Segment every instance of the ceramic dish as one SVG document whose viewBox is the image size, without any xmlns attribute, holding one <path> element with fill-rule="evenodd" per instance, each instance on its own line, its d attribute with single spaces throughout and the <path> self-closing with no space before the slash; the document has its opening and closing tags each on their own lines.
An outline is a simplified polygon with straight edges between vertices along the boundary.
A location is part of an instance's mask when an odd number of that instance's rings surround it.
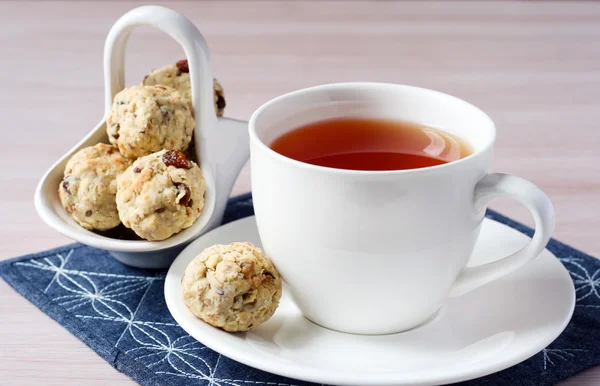
<svg viewBox="0 0 600 386">
<path fill-rule="evenodd" d="M 104 52 L 105 101 L 104 116 L 94 129 L 54 164 L 44 175 L 38 185 L 35 194 L 35 206 L 39 214 L 46 223 L 64 235 L 86 245 L 107 250 L 117 259 L 126 264 L 143 268 L 163 268 L 168 266 L 183 247 L 197 237 L 220 224 L 231 189 L 240 170 L 249 157 L 247 122 L 217 117 L 213 105 L 213 77 L 209 62 L 209 51 L 205 40 L 196 27 L 184 16 L 167 8 L 155 6 L 144 6 L 133 10 L 122 16 L 111 29 L 106 40 Z M 195 141 L 199 163 L 206 180 L 207 187 L 204 210 L 194 225 L 163 241 L 158 242 L 121 240 L 102 236 L 87 230 L 77 224 L 62 207 L 57 192 L 66 163 L 71 156 L 80 149 L 100 142 L 109 143 L 106 131 L 106 117 L 110 112 L 114 96 L 125 87 L 124 65 L 127 40 L 134 27 L 144 25 L 153 26 L 168 34 L 181 45 L 189 62 L 192 90 L 192 97 L 196 120 Z"/>
</svg>

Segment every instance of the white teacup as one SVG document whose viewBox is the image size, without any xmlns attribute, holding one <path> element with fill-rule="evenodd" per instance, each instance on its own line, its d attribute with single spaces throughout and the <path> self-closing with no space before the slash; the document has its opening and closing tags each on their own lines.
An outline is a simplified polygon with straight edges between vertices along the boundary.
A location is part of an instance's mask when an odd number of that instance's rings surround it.
<svg viewBox="0 0 600 386">
<path fill-rule="evenodd" d="M 458 296 L 525 266 L 542 251 L 550 237 L 554 226 L 554 212 L 549 198 L 535 185 L 519 177 L 490 173 L 496 126 L 486 114 L 467 102 L 439 92 L 402 85 L 370 83 L 344 83 L 320 86 L 289 93 L 267 102 L 254 113 L 250 121 L 250 141 L 253 197 L 259 233 L 266 252 L 275 262 L 303 314 L 317 324 L 339 331 L 363 334 L 382 334 L 404 331 L 424 323 L 440 308 L 447 297 Z M 468 157 L 442 165 L 420 169 L 389 171 L 362 171 L 327 168 L 299 162 L 278 154 L 269 148 L 270 144 L 283 134 L 305 124 L 335 117 L 376 117 L 418 122 L 449 131 L 471 144 L 474 152 Z M 471 268 L 466 267 L 478 237 L 487 202 L 501 196 L 512 197 L 526 206 L 535 217 L 536 229 L 533 239 L 521 250 L 495 262 Z"/>
</svg>

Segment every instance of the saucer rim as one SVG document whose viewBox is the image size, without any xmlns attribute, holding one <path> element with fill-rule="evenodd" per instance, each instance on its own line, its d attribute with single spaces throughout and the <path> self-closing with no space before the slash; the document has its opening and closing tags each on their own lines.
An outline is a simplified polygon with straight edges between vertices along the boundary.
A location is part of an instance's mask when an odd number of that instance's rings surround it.
<svg viewBox="0 0 600 386">
<path fill-rule="evenodd" d="M 376 373 L 364 373 L 354 372 L 350 374 L 337 371 L 318 369 L 308 369 L 296 365 L 266 360 L 240 353 L 235 346 L 219 343 L 219 337 L 223 334 L 231 334 L 199 321 L 203 326 L 206 334 L 199 334 L 197 329 L 188 329 L 178 319 L 178 312 L 174 311 L 176 302 L 182 302 L 179 295 L 180 283 L 176 276 L 175 271 L 183 272 L 186 266 L 178 267 L 183 264 L 181 258 L 188 254 L 199 253 L 197 245 L 201 243 L 204 237 L 215 232 L 229 232 L 229 228 L 235 228 L 246 222 L 255 223 L 255 216 L 250 216 L 232 222 L 217 228 L 201 236 L 190 244 L 180 253 L 171 266 L 165 278 L 164 289 L 165 300 L 170 313 L 181 328 L 208 348 L 235 361 L 262 371 L 294 379 L 321 384 L 356 386 L 397 386 L 406 385 L 423 386 L 461 382 L 478 378 L 501 371 L 524 361 L 539 353 L 561 335 L 569 323 L 573 315 L 576 303 L 575 289 L 568 271 L 551 251 L 544 249 L 549 255 L 538 257 L 548 261 L 544 264 L 552 264 L 571 285 L 569 309 L 560 326 L 552 333 L 547 333 L 546 339 L 541 339 L 537 345 L 533 345 L 516 356 L 506 357 L 479 367 L 474 370 L 450 375 L 444 373 L 432 375 L 426 378 L 399 379 L 403 374 L 386 372 Z M 507 225 L 493 219 L 485 218 L 484 222 L 493 222 L 520 234 L 524 237 L 530 238 Z M 288 291 L 284 285 L 283 291 L 285 296 L 290 296 Z M 175 295 L 170 294 L 175 291 Z M 175 286 L 176 290 L 171 289 Z"/>
</svg>

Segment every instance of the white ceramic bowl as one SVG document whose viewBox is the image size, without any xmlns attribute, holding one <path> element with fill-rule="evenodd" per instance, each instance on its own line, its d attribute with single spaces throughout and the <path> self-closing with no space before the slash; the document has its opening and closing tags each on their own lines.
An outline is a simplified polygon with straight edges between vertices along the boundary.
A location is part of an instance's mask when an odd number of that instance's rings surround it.
<svg viewBox="0 0 600 386">
<path fill-rule="evenodd" d="M 58 160 L 44 175 L 38 185 L 35 194 L 35 207 L 42 219 L 50 226 L 66 236 L 86 245 L 107 250 L 118 260 L 125 264 L 142 268 L 166 268 L 184 247 L 200 235 L 220 225 L 230 191 L 240 170 L 249 158 L 247 122 L 217 117 L 213 105 L 213 77 L 209 62 L 209 51 L 205 40 L 196 27 L 186 18 L 173 10 L 156 6 L 144 6 L 132 10 L 121 17 L 111 29 L 106 40 L 104 52 L 105 100 L 104 117 L 89 134 Z M 106 237 L 87 230 L 77 224 L 63 208 L 57 193 L 59 184 L 62 179 L 65 165 L 72 154 L 83 148 L 100 142 L 109 143 L 106 131 L 106 118 L 110 112 L 114 96 L 124 88 L 124 63 L 127 40 L 133 28 L 141 25 L 149 25 L 164 31 L 182 46 L 189 63 L 192 88 L 192 96 L 196 120 L 195 139 L 197 155 L 207 186 L 205 207 L 197 221 L 190 227 L 164 241 L 131 241 Z"/>
</svg>

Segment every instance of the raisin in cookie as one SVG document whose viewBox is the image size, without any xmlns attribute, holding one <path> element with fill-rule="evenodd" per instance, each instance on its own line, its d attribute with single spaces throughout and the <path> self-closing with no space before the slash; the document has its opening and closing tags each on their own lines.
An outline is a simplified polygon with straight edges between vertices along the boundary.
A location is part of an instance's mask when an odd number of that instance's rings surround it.
<svg viewBox="0 0 600 386">
<path fill-rule="evenodd" d="M 64 177 L 59 186 L 58 192 L 62 205 L 75 221 L 88 230 L 106 230 L 116 227 L 120 222 L 116 204 L 116 193 L 117 189 L 116 180 L 117 175 L 125 171 L 130 162 L 120 154 L 115 147 L 103 143 L 82 149 L 73 155 L 66 164 Z"/>
<path fill-rule="evenodd" d="M 238 242 L 227 245 L 214 245 L 204 250 L 187 266 L 182 282 L 182 296 L 185 304 L 192 313 L 209 324 L 231 332 L 252 330 L 269 319 L 275 312 L 282 294 L 282 284 L 280 276 L 270 259 L 263 254 L 262 250 L 247 242 Z"/>
<path fill-rule="evenodd" d="M 173 65 L 168 65 L 150 72 L 143 80 L 142 85 L 160 85 L 176 89 L 187 103 L 193 113 L 192 99 L 189 69 L 187 60 L 181 60 Z M 214 97 L 214 104 L 215 110 L 218 116 L 222 116 L 226 105 L 224 91 L 217 79 L 213 79 Z"/>
<path fill-rule="evenodd" d="M 206 188 L 205 180 L 198 165 L 188 160 L 180 150 L 164 150 L 138 159 L 122 174 L 117 178 L 117 190 L 116 199 L 119 216 L 125 226 L 132 229 L 138 236 L 151 241 L 163 240 L 191 226 L 201 214 L 204 206 L 204 196 Z"/>
<path fill-rule="evenodd" d="M 190 142 L 195 126 L 195 122 L 187 105 L 177 92 L 170 88 L 161 86 L 133 86 L 123 90 L 115 96 L 111 112 L 107 119 L 107 132 L 111 143 L 118 147 L 120 152 L 127 158 L 134 159 L 165 149 L 170 150 L 186 150 Z"/>
</svg>

